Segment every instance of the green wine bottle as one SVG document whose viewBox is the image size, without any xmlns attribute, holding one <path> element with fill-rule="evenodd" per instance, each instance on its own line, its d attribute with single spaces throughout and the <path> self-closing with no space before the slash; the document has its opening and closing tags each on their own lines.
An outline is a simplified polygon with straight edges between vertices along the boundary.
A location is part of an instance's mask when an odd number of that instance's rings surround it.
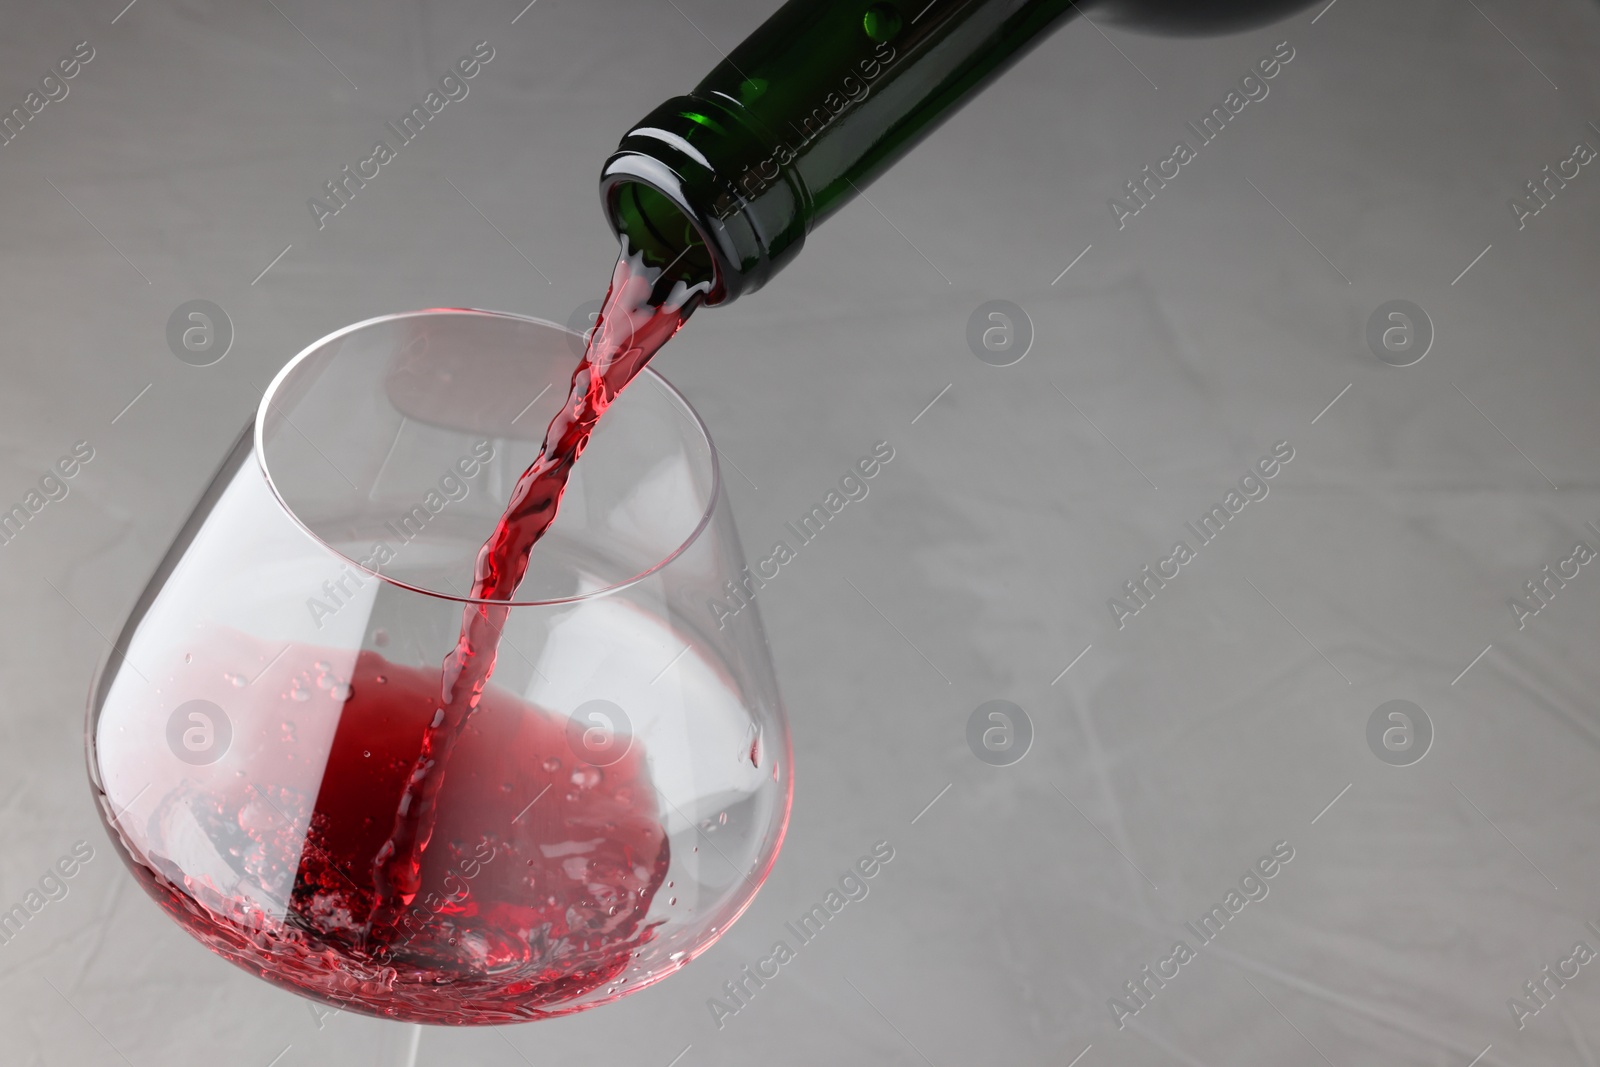
<svg viewBox="0 0 1600 1067">
<path fill-rule="evenodd" d="M 807 233 L 849 201 L 958 108 L 1082 6 L 1105 21 L 1170 32 L 1223 32 L 1269 20 L 1310 0 L 968 0 L 789 0 L 688 94 L 665 101 L 626 134 L 603 168 L 599 189 L 610 225 L 649 266 L 706 291 L 706 304 L 723 304 L 760 287 L 799 253 Z"/>
</svg>

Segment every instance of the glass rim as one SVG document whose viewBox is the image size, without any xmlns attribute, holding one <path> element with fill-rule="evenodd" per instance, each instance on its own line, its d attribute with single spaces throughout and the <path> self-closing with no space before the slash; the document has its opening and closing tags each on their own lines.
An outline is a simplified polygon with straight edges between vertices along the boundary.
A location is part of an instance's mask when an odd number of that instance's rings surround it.
<svg viewBox="0 0 1600 1067">
<path fill-rule="evenodd" d="M 707 503 L 698 521 L 682 542 L 650 566 L 630 577 L 593 590 L 562 597 L 531 600 L 489 600 L 427 588 L 387 575 L 340 551 L 307 525 L 283 496 L 267 463 L 263 436 L 265 419 L 282 385 L 300 364 L 328 345 L 360 330 L 413 318 L 453 316 L 487 316 L 546 327 L 575 338 L 582 336 L 570 328 L 538 317 L 487 309 L 437 307 L 379 315 L 349 324 L 312 342 L 279 368 L 263 394 L 250 432 L 256 465 L 282 511 L 313 543 L 360 571 L 406 591 L 466 605 L 497 605 L 510 608 L 561 606 L 593 600 L 620 592 L 663 570 L 692 546 L 709 526 L 723 491 L 719 452 L 704 421 L 682 393 L 651 366 L 646 365 L 634 380 L 649 376 L 688 419 L 707 446 L 711 477 Z"/>
</svg>

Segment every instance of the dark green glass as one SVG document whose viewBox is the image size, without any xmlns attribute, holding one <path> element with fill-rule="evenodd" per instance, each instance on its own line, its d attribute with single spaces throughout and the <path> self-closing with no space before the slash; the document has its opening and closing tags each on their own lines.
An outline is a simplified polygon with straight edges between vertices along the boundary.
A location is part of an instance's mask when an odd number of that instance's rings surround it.
<svg viewBox="0 0 1600 1067">
<path fill-rule="evenodd" d="M 667 267 L 667 277 L 708 288 L 707 304 L 721 304 L 759 288 L 798 253 L 807 235 L 1054 28 L 1085 6 L 1068 0 L 789 0 L 689 93 L 666 101 L 627 133 L 601 172 L 601 196 L 610 224 L 651 267 Z M 1226 32 L 1269 20 L 1310 0 L 1104 0 L 1087 5 L 1093 19 L 1170 32 Z"/>
</svg>

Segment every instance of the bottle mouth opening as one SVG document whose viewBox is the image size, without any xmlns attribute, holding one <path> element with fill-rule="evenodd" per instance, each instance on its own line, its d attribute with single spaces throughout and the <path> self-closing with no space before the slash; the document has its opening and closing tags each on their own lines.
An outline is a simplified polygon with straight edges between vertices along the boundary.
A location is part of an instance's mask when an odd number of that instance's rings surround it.
<svg viewBox="0 0 1600 1067">
<path fill-rule="evenodd" d="M 660 284 L 684 283 L 687 288 L 704 287 L 707 293 L 705 304 L 721 303 L 727 296 L 726 273 L 713 250 L 716 246 L 707 231 L 678 200 L 653 184 L 638 179 L 620 178 L 605 189 L 606 212 L 614 231 L 628 243 L 629 250 L 642 256 L 645 266 L 661 270 Z"/>
</svg>

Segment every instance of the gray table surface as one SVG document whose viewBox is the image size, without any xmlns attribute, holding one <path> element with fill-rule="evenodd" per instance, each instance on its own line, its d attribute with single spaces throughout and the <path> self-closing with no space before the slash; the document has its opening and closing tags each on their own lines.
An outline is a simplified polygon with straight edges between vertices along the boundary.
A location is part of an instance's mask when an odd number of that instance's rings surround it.
<svg viewBox="0 0 1600 1067">
<path fill-rule="evenodd" d="M 795 737 L 798 791 L 787 847 L 755 905 L 713 950 L 672 979 L 613 1006 L 567 1019 L 495 1030 L 426 1031 L 420 1064 L 1149 1064 L 1596 1064 L 1600 1051 L 1600 966 L 1582 968 L 1519 1026 L 1507 1002 L 1583 942 L 1600 950 L 1600 767 L 1600 573 L 1587 566 L 1521 628 L 1509 600 L 1596 532 L 1598 170 L 1586 166 L 1520 229 L 1509 200 L 1582 141 L 1600 147 L 1600 8 L 1579 0 L 1341 0 L 1258 32 L 1190 42 L 1068 25 L 814 236 L 800 259 L 764 293 L 697 318 L 658 363 L 695 403 L 738 472 L 728 483 L 747 549 L 764 548 L 879 439 L 897 452 L 870 492 L 760 596 Z M 602 286 L 612 253 L 592 188 L 599 163 L 629 123 L 697 78 L 760 21 L 766 7 L 720 0 L 411 4 L 147 0 L 9 4 L 0 36 L 0 103 L 9 108 L 81 40 L 95 57 L 1 154 L 0 501 L 8 506 L 80 438 L 97 458 L 0 556 L 0 907 L 15 903 L 79 839 L 96 857 L 0 955 L 0 1064 L 363 1064 L 380 1023 L 327 1016 L 210 956 L 146 900 L 105 842 L 84 782 L 82 705 L 89 674 L 225 448 L 287 357 L 342 324 L 409 307 L 469 304 L 564 319 Z M 707 1003 L 879 839 L 897 851 L 870 893 L 720 1028 Z M 417 141 L 320 231 L 305 204 L 479 39 L 496 57 Z M 1119 230 L 1109 201 L 1282 40 L 1295 57 L 1228 129 Z M 1108 604 L 1280 440 L 1295 450 L 1269 487 L 1120 629 Z M 167 316 L 195 297 L 220 303 L 237 333 L 225 360 L 196 369 L 167 350 Z M 979 361 L 964 338 L 973 309 L 996 298 L 1022 305 L 1034 325 L 1031 351 L 1008 368 Z M 1022 707 L 1035 735 L 1025 759 L 1001 768 L 977 760 L 965 736 L 973 709 L 996 698 Z M 1394 298 L 1421 305 L 1436 333 L 1426 359 L 1396 368 L 1368 350 L 1367 319 Z M 1423 708 L 1435 736 L 1422 762 L 1390 766 L 1368 746 L 1368 718 L 1391 699 Z M 1279 841 L 1294 857 L 1210 945 L 1185 931 Z M 1182 937 L 1196 955 L 1130 1020 L 1107 1004 Z"/>
</svg>

